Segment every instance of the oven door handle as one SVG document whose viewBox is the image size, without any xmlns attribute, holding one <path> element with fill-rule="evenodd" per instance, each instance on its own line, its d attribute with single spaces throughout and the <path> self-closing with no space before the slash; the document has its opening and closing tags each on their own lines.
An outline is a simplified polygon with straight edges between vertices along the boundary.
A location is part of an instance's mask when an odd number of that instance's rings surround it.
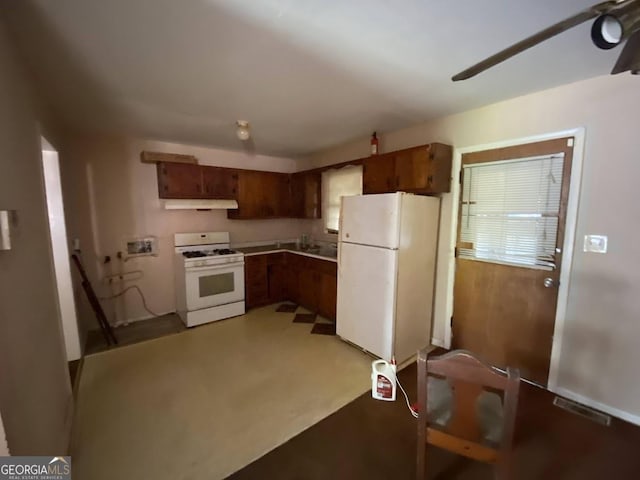
<svg viewBox="0 0 640 480">
<path fill-rule="evenodd" d="M 211 265 L 195 267 L 189 267 L 184 270 L 188 273 L 193 272 L 200 272 L 208 270 L 218 270 L 227 269 L 231 268 L 244 266 L 244 262 L 230 262 L 232 263 L 227 263 L 219 265 Z"/>
</svg>

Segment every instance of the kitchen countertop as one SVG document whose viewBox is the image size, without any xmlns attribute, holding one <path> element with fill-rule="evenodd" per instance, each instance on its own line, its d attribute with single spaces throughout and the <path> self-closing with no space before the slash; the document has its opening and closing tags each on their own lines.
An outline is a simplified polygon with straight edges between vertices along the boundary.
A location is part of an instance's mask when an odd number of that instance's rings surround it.
<svg viewBox="0 0 640 480">
<path fill-rule="evenodd" d="M 247 247 L 235 247 L 234 249 L 245 254 L 247 256 L 272 253 L 285 252 L 289 252 L 333 262 L 337 262 L 337 250 L 334 248 L 325 246 L 308 249 L 303 249 L 295 243 L 283 243 L 278 247 L 275 243 L 266 245 Z"/>
</svg>

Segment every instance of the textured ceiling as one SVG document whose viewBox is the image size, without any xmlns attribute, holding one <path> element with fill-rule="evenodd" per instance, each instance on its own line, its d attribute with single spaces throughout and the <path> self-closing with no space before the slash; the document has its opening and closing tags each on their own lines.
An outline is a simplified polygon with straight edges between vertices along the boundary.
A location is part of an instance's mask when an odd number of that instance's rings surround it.
<svg viewBox="0 0 640 480">
<path fill-rule="evenodd" d="M 256 152 L 299 157 L 376 131 L 388 131 L 546 88 L 610 72 L 620 48 L 607 52 L 596 49 L 589 40 L 589 24 L 573 29 L 471 80 L 453 84 L 450 76 L 504 47 L 594 3 L 588 0 L 493 0 L 421 1 L 355 0 L 246 0 L 18 0 L 5 2 L 2 8 L 11 31 L 50 106 L 70 127 L 235 149 L 242 148 L 233 131 L 236 118 L 250 120 Z"/>
</svg>

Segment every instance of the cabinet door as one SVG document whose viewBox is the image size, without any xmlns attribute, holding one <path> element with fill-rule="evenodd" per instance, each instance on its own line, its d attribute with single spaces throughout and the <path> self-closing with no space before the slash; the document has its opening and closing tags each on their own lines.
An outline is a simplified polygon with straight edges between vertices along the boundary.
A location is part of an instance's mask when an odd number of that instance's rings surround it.
<svg viewBox="0 0 640 480">
<path fill-rule="evenodd" d="M 237 193 L 238 209 L 233 209 L 227 210 L 227 214 L 228 218 L 260 218 L 261 188 L 259 172 L 247 170 L 238 170 L 238 189 Z"/>
<path fill-rule="evenodd" d="M 298 274 L 299 270 L 298 265 L 298 261 L 299 255 L 289 253 L 285 253 L 285 268 L 286 272 L 285 277 L 285 298 L 294 303 L 299 304 L 299 287 Z"/>
<path fill-rule="evenodd" d="M 318 172 L 304 172 L 291 174 L 290 187 L 291 192 L 290 203 L 290 216 L 297 218 L 308 218 L 310 219 L 321 218 L 321 174 Z"/>
<path fill-rule="evenodd" d="M 245 301 L 247 309 L 257 306 L 267 304 L 269 300 L 268 290 L 267 259 L 265 255 L 245 256 Z"/>
<path fill-rule="evenodd" d="M 291 175 L 290 184 L 290 215 L 295 218 L 304 218 L 305 190 L 304 174 L 297 173 Z"/>
<path fill-rule="evenodd" d="M 215 167 L 210 167 L 202 166 L 204 193 L 206 198 L 219 199 L 235 199 L 237 195 L 238 179 L 238 172 L 234 169 Z"/>
<path fill-rule="evenodd" d="M 398 190 L 426 194 L 450 192 L 450 187 L 452 160 L 452 148 L 447 145 L 434 143 L 432 144 L 396 152 L 396 181 Z"/>
<path fill-rule="evenodd" d="M 323 316 L 334 321 L 336 317 L 337 286 L 337 276 L 334 274 L 322 273 L 320 276 L 320 286 L 319 293 L 318 312 Z"/>
<path fill-rule="evenodd" d="M 429 156 L 428 179 L 428 188 L 430 193 L 443 193 L 450 192 L 451 188 L 451 177 L 453 154 L 452 146 L 433 142 Z"/>
<path fill-rule="evenodd" d="M 319 292 L 319 277 L 316 271 L 306 266 L 300 270 L 298 275 L 299 289 L 299 304 L 309 310 L 313 312 L 317 311 Z"/>
<path fill-rule="evenodd" d="M 384 193 L 396 191 L 395 184 L 395 157 L 391 154 L 372 156 L 364 160 L 363 165 L 363 193 L 367 194 Z"/>
<path fill-rule="evenodd" d="M 304 207 L 303 218 L 312 219 L 318 219 L 322 217 L 321 212 L 321 172 L 311 172 L 304 175 Z"/>
<path fill-rule="evenodd" d="M 397 152 L 395 165 L 397 189 L 401 191 L 410 191 L 427 188 L 428 184 L 429 170 L 429 160 L 430 148 L 427 146 Z"/>
<path fill-rule="evenodd" d="M 286 217 L 288 212 L 289 194 L 288 175 L 280 173 L 245 170 L 238 170 L 238 185 L 237 200 L 240 207 L 236 210 L 228 210 L 228 218 L 254 219 Z"/>
<path fill-rule="evenodd" d="M 193 164 L 164 162 L 159 162 L 157 165 L 159 197 L 169 199 L 192 199 L 203 198 L 202 172 L 201 166 Z"/>
<path fill-rule="evenodd" d="M 286 268 L 284 256 L 284 253 L 278 253 L 266 255 L 267 259 L 268 294 L 269 299 L 269 303 L 275 303 L 285 300 L 286 284 Z"/>
<path fill-rule="evenodd" d="M 291 216 L 290 193 L 290 179 L 288 174 L 275 173 L 274 175 L 272 196 L 273 195 L 275 217 L 285 218 Z"/>
</svg>

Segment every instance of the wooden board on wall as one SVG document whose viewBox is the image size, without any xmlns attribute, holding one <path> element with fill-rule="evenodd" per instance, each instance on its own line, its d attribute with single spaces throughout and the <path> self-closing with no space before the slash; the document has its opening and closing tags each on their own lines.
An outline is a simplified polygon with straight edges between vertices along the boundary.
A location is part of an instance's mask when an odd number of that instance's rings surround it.
<svg viewBox="0 0 640 480">
<path fill-rule="evenodd" d="M 196 157 L 192 155 L 146 151 L 142 151 L 140 155 L 141 161 L 143 163 L 149 163 L 168 162 L 179 163 L 198 164 L 198 161 Z"/>
</svg>

